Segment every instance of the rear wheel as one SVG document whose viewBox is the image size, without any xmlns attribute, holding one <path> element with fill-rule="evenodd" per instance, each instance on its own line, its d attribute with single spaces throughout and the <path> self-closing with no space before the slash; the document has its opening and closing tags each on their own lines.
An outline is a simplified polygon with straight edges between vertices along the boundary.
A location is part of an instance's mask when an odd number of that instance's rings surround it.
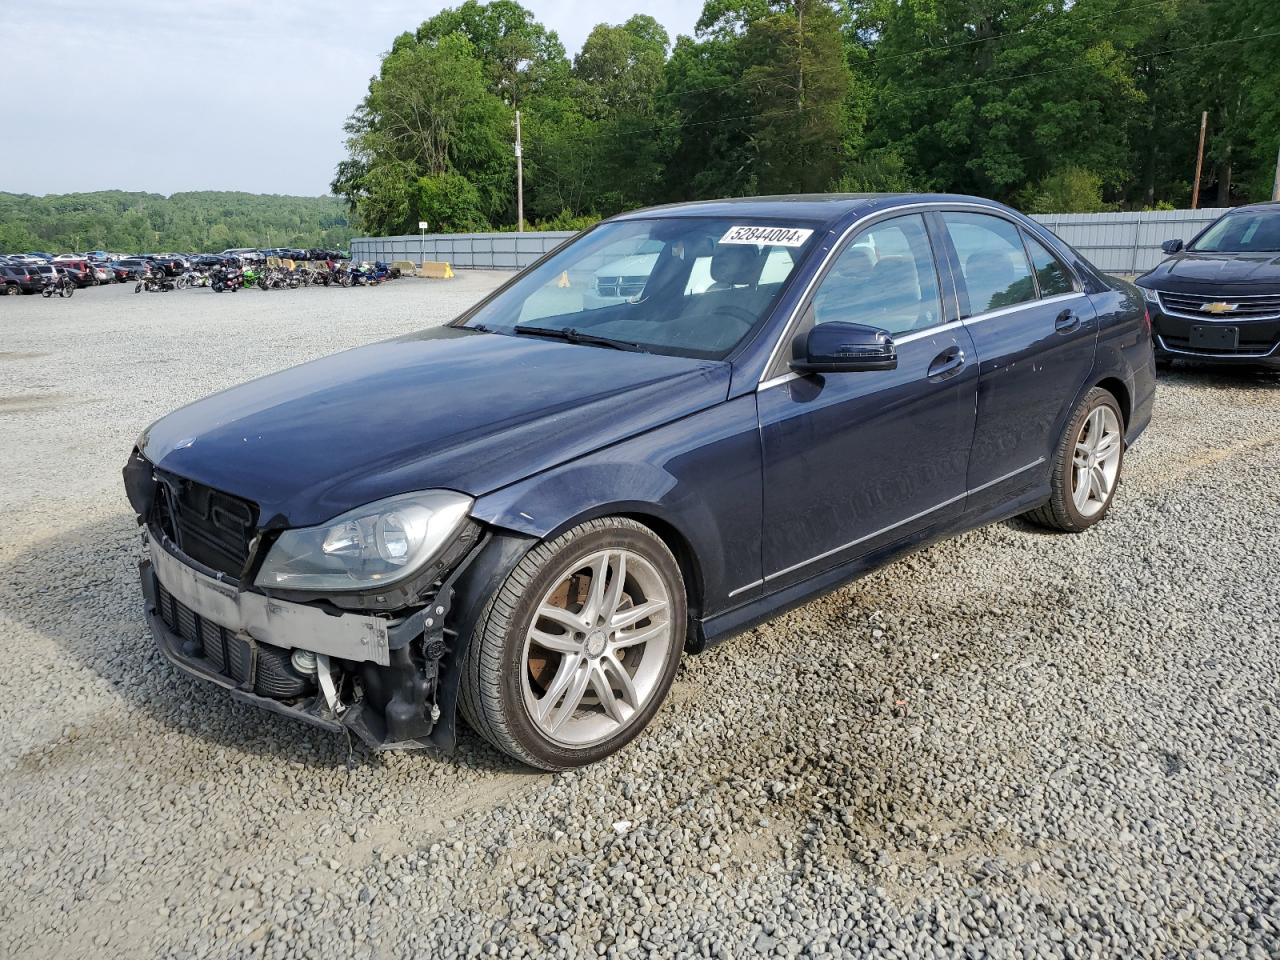
<svg viewBox="0 0 1280 960">
<path fill-rule="evenodd" d="M 649 528 L 627 518 L 607 518 L 582 524 L 530 551 L 490 600 L 474 632 L 463 669 L 461 707 L 470 726 L 502 751 L 528 764 L 552 771 L 589 764 L 622 748 L 641 731 L 657 711 L 671 686 L 684 643 L 687 600 L 679 567 L 665 544 Z"/>
<path fill-rule="evenodd" d="M 1048 528 L 1079 533 L 1103 519 L 1109 510 L 1120 480 L 1124 451 L 1124 417 L 1115 396 L 1103 388 L 1093 388 L 1084 399 L 1069 422 L 1054 455 L 1051 477 L 1051 497 L 1047 503 L 1024 516 L 1031 521 Z"/>
<path fill-rule="evenodd" d="M 4 290 L 4 295 L 11 296 L 17 295 L 21 292 L 17 284 L 6 284 Z"/>
</svg>

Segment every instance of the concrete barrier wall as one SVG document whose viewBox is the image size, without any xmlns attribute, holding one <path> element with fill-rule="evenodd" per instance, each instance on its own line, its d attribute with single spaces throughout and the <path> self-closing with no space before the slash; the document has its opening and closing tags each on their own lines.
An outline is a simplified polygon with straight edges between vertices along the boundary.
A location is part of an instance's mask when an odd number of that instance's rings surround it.
<svg viewBox="0 0 1280 960">
<path fill-rule="evenodd" d="M 1067 242 L 1102 270 L 1113 273 L 1136 274 L 1153 268 L 1164 256 L 1159 246 L 1165 240 L 1179 238 L 1188 241 L 1226 210 L 1219 209 L 1086 214 L 1061 214 L 1039 215 L 1034 218 Z M 516 270 L 527 266 L 574 234 L 570 232 L 527 232 L 518 233 L 435 234 L 353 239 L 350 246 L 354 260 L 377 260 L 446 261 L 456 269 L 483 269 Z"/>
</svg>

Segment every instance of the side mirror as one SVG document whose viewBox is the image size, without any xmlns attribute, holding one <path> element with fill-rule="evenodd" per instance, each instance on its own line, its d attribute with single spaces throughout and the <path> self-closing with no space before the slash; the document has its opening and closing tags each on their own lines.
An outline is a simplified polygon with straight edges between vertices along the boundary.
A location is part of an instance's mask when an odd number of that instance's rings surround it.
<svg viewBox="0 0 1280 960">
<path fill-rule="evenodd" d="M 815 325 L 806 333 L 797 334 L 793 342 L 793 358 L 789 364 L 798 373 L 836 373 L 895 369 L 897 365 L 896 347 L 890 334 L 885 330 L 861 324 L 848 322 L 830 322 Z"/>
<path fill-rule="evenodd" d="M 1167 254 L 1174 254 L 1180 252 L 1184 247 L 1184 242 L 1180 239 L 1174 239 L 1163 242 L 1161 245 L 1162 250 Z"/>
</svg>

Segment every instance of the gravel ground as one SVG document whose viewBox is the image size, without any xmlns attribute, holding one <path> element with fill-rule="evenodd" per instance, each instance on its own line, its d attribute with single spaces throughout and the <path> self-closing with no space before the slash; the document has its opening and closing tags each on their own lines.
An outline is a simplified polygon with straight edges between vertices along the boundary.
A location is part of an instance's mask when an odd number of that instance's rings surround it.
<svg viewBox="0 0 1280 960">
<path fill-rule="evenodd" d="M 70 301 L 0 300 L 0 449 L 5 453 L 0 558 L 0 716 L 7 734 L 0 747 L 0 957 L 292 957 L 763 955 L 1086 957 L 1280 957 L 1280 590 L 1280 378 L 1183 370 L 1162 378 L 1155 424 L 1127 460 L 1126 481 L 1110 520 L 1080 537 L 1049 535 L 1012 521 L 941 544 L 685 663 L 666 709 L 629 750 L 588 770 L 553 776 L 521 770 L 469 735 L 455 758 L 349 753 L 341 739 L 241 706 L 162 663 L 142 623 L 134 562 L 139 547 L 118 474 L 134 436 L 154 417 L 194 397 L 300 360 L 444 320 L 499 277 L 473 273 L 448 284 L 406 280 L 375 289 L 133 295 L 122 287 L 83 291 Z"/>
</svg>

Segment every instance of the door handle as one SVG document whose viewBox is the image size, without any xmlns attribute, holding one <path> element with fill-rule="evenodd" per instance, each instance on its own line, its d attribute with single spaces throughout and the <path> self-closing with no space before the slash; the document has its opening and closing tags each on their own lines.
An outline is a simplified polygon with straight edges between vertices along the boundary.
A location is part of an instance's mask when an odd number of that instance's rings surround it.
<svg viewBox="0 0 1280 960">
<path fill-rule="evenodd" d="M 1060 333 L 1069 333 L 1074 331 L 1080 327 L 1081 323 L 1080 316 L 1073 311 L 1068 309 L 1060 313 L 1055 320 L 1055 330 Z"/>
<path fill-rule="evenodd" d="M 958 373 L 967 360 L 962 349 L 956 345 L 949 348 L 935 358 L 928 368 L 927 377 L 931 380 L 944 380 Z"/>
</svg>

